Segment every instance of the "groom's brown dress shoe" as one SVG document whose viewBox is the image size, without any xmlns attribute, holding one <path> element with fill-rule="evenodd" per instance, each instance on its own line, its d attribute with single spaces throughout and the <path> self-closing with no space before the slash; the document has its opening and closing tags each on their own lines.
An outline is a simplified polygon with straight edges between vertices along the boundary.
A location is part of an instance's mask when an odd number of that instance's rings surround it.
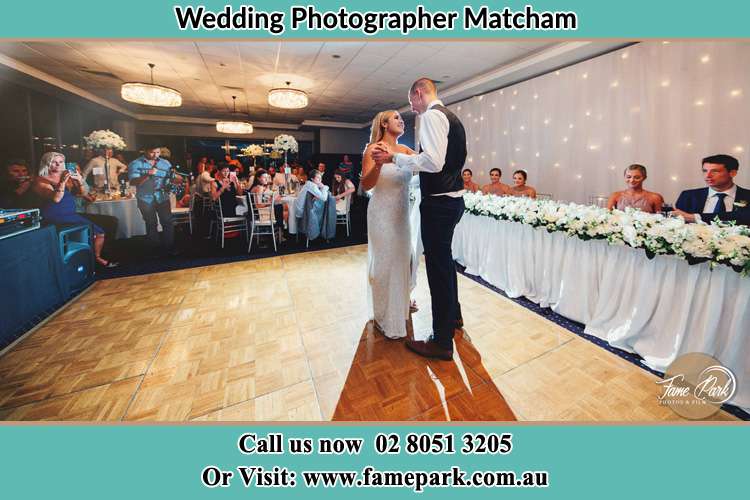
<svg viewBox="0 0 750 500">
<path fill-rule="evenodd" d="M 422 341 L 408 340 L 404 343 L 408 349 L 423 357 L 441 359 L 441 360 L 450 361 L 453 357 L 453 350 L 444 348 L 432 341 Z"/>
</svg>

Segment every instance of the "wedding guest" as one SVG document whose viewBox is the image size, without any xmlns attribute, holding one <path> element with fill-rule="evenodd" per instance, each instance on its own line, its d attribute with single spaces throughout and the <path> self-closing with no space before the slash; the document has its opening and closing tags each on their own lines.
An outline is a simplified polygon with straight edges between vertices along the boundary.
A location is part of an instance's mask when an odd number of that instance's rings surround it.
<svg viewBox="0 0 750 500">
<path fill-rule="evenodd" d="M 13 208 L 30 208 L 36 206 L 37 201 L 31 188 L 33 180 L 29 172 L 28 166 L 24 160 L 20 159 L 14 159 L 7 162 L 0 178 L 0 208 L 10 209 Z"/>
<path fill-rule="evenodd" d="M 338 213 L 346 213 L 346 197 L 352 195 L 356 189 L 354 185 L 346 176 L 346 172 L 342 169 L 338 169 L 334 172 L 333 183 L 331 191 L 336 201 L 336 209 Z"/>
<path fill-rule="evenodd" d="M 462 171 L 462 177 L 465 190 L 469 192 L 476 192 L 480 190 L 480 186 L 472 181 L 473 173 L 470 169 L 467 168 Z"/>
<path fill-rule="evenodd" d="M 270 166 L 267 172 L 271 180 L 272 186 L 277 187 L 286 185 L 286 181 L 285 176 L 282 171 L 277 171 L 274 166 Z"/>
<path fill-rule="evenodd" d="M 125 164 L 113 156 L 113 150 L 109 148 L 97 150 L 97 156 L 88 161 L 83 170 L 83 178 L 90 182 L 93 187 L 97 189 L 103 189 L 105 185 L 105 164 L 108 164 L 108 170 L 107 177 L 110 190 L 116 190 L 119 183 L 118 177 L 122 172 L 127 172 L 128 168 Z"/>
<path fill-rule="evenodd" d="M 219 200 L 221 206 L 223 217 L 232 217 L 236 216 L 237 196 L 241 196 L 243 192 L 242 188 L 237 178 L 234 167 L 224 163 L 220 163 L 216 175 L 211 191 L 211 197 L 214 201 Z"/>
<path fill-rule="evenodd" d="M 626 190 L 614 192 L 610 197 L 607 203 L 607 209 L 611 210 L 615 208 L 622 210 L 629 207 L 641 210 L 645 212 L 656 213 L 660 211 L 664 201 L 663 197 L 658 193 L 647 191 L 643 188 L 643 183 L 647 177 L 647 171 L 644 166 L 637 164 L 632 164 L 625 169 L 624 174 L 626 183 L 628 187 Z"/>
<path fill-rule="evenodd" d="M 198 176 L 196 180 L 195 194 L 196 193 L 202 196 L 206 196 L 210 194 L 212 190 L 212 186 L 214 185 L 214 180 L 210 168 L 206 162 L 202 158 L 198 165 Z"/>
<path fill-rule="evenodd" d="M 308 178 L 307 174 L 305 172 L 304 167 L 300 166 L 298 167 L 297 168 L 296 176 L 297 178 L 299 183 L 303 184 L 307 182 Z"/>
<path fill-rule="evenodd" d="M 136 195 L 137 205 L 145 222 L 148 240 L 156 247 L 160 247 L 164 251 L 174 254 L 174 230 L 170 202 L 168 181 L 172 167 L 170 162 L 160 157 L 161 147 L 157 144 L 149 144 L 144 150 L 143 155 L 131 162 L 128 168 L 130 184 L 137 187 Z M 162 228 L 161 237 L 158 231 L 157 216 Z"/>
<path fill-rule="evenodd" d="M 255 208 L 267 208 L 273 199 L 274 205 L 274 212 L 275 226 L 278 231 L 278 239 L 282 242 L 286 241 L 283 234 L 284 222 L 288 221 L 289 215 L 280 195 L 272 190 L 271 178 L 269 173 L 262 169 L 257 169 L 255 175 L 254 180 L 252 185 L 250 191 L 254 196 L 253 201 Z"/>
<path fill-rule="evenodd" d="M 296 218 L 301 218 L 303 215 L 305 203 L 305 199 L 308 192 L 314 196 L 319 200 L 323 201 L 327 200 L 329 193 L 329 187 L 322 182 L 322 174 L 319 170 L 313 169 L 308 172 L 308 180 L 300 191 L 295 201 L 294 209 Z"/>
<path fill-rule="evenodd" d="M 482 187 L 482 194 L 491 194 L 500 196 L 507 195 L 509 191 L 509 186 L 505 184 L 500 181 L 502 174 L 501 170 L 498 168 L 492 168 L 489 173 L 491 182 L 488 184 Z"/>
<path fill-rule="evenodd" d="M 350 178 L 353 170 L 353 164 L 350 159 L 349 155 L 345 154 L 342 160 L 338 166 L 337 170 L 342 172 L 345 177 Z"/>
<path fill-rule="evenodd" d="M 721 221 L 732 221 L 744 225 L 750 225 L 750 191 L 734 184 L 733 179 L 738 174 L 739 164 L 737 159 L 724 153 L 707 157 L 702 160 L 702 172 L 707 187 L 683 191 L 679 196 L 672 214 L 683 217 L 686 222 L 709 223 L 718 217 Z"/>
<path fill-rule="evenodd" d="M 319 162 L 317 169 L 321 174 L 323 184 L 330 187 L 332 183 L 332 173 L 328 172 L 325 162 Z"/>
<path fill-rule="evenodd" d="M 42 156 L 37 174 L 32 187 L 33 191 L 40 199 L 40 209 L 43 219 L 47 222 L 58 225 L 79 224 L 91 225 L 94 235 L 94 251 L 97 264 L 103 267 L 109 268 L 116 267 L 118 263 L 102 258 L 102 251 L 105 241 L 105 230 L 80 214 L 76 212 L 75 197 L 85 194 L 82 187 L 83 179 L 77 172 L 71 172 L 65 168 L 65 157 L 61 153 L 49 152 Z"/>
<path fill-rule="evenodd" d="M 526 185 L 527 175 L 526 170 L 516 170 L 513 175 L 514 185 L 509 188 L 508 193 L 513 196 L 520 196 L 535 199 L 537 195 L 536 191 L 533 187 Z"/>
</svg>

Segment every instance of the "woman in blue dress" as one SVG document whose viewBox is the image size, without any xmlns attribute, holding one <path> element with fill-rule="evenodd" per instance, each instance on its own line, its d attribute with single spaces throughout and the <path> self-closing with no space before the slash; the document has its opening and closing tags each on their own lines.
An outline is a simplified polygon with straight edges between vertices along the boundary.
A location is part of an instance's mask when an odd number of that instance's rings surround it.
<svg viewBox="0 0 750 500">
<path fill-rule="evenodd" d="M 92 225 L 94 234 L 94 251 L 97 264 L 106 267 L 116 267 L 116 263 L 104 259 L 101 254 L 105 239 L 105 232 L 102 228 L 76 212 L 75 197 L 84 196 L 83 179 L 77 172 L 71 172 L 65 168 L 65 157 L 61 153 L 49 152 L 43 155 L 41 159 L 38 173 L 33 186 L 33 191 L 40 199 L 40 209 L 43 220 L 56 225 L 81 224 Z"/>
</svg>

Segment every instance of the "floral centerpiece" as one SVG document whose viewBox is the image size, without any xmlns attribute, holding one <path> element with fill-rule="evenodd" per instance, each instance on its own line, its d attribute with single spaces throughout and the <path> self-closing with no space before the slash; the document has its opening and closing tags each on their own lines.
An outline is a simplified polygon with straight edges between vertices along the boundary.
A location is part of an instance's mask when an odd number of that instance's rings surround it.
<svg viewBox="0 0 750 500">
<path fill-rule="evenodd" d="M 89 135 L 84 137 L 84 140 L 87 146 L 92 148 L 103 149 L 123 150 L 127 147 L 123 138 L 114 132 L 108 130 L 98 130 L 92 131 Z"/>
<path fill-rule="evenodd" d="M 263 155 L 264 152 L 262 147 L 257 144 L 252 144 L 242 149 L 242 154 L 246 156 L 250 156 L 254 157 Z"/>
<path fill-rule="evenodd" d="M 480 193 L 466 193 L 464 197 L 467 212 L 475 215 L 491 217 L 495 219 L 523 223 L 552 232 L 563 232 L 583 240 L 598 239 L 605 240 L 612 245 L 621 245 L 644 249 L 649 258 L 659 255 L 673 255 L 687 260 L 689 264 L 708 262 L 711 268 L 719 264 L 726 265 L 745 276 L 750 275 L 750 227 L 715 221 L 709 225 L 689 224 L 679 217 L 667 218 L 660 214 L 651 214 L 629 208 L 624 210 L 607 210 L 600 207 L 559 202 L 551 200 L 534 200 L 523 197 L 484 195 Z"/>
<path fill-rule="evenodd" d="M 293 136 L 286 134 L 281 134 L 276 136 L 274 140 L 274 149 L 285 152 L 285 154 L 289 152 L 298 152 L 298 144 L 296 140 Z"/>
</svg>

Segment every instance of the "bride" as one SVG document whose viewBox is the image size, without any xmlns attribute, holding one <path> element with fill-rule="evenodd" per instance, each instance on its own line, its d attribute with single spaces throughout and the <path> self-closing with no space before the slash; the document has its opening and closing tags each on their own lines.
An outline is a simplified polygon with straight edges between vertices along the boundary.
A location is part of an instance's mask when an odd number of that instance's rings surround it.
<svg viewBox="0 0 750 500">
<path fill-rule="evenodd" d="M 399 168 L 394 163 L 376 164 L 372 157 L 372 149 L 376 143 L 383 141 L 389 144 L 394 152 L 416 154 L 413 150 L 396 142 L 404 131 L 404 123 L 399 113 L 393 109 L 377 113 L 372 123 L 370 142 L 364 153 L 361 184 L 365 190 L 373 190 L 367 213 L 368 235 L 368 301 L 371 319 L 375 321 L 375 327 L 388 338 L 395 339 L 406 337 L 406 324 L 411 306 L 415 310 L 417 305 L 409 301 L 411 291 L 415 287 L 419 250 L 419 236 L 411 228 L 420 225 L 410 220 L 415 212 L 410 209 L 410 185 L 414 190 L 412 170 Z M 419 205 L 418 194 L 413 196 L 411 207 Z"/>
</svg>

